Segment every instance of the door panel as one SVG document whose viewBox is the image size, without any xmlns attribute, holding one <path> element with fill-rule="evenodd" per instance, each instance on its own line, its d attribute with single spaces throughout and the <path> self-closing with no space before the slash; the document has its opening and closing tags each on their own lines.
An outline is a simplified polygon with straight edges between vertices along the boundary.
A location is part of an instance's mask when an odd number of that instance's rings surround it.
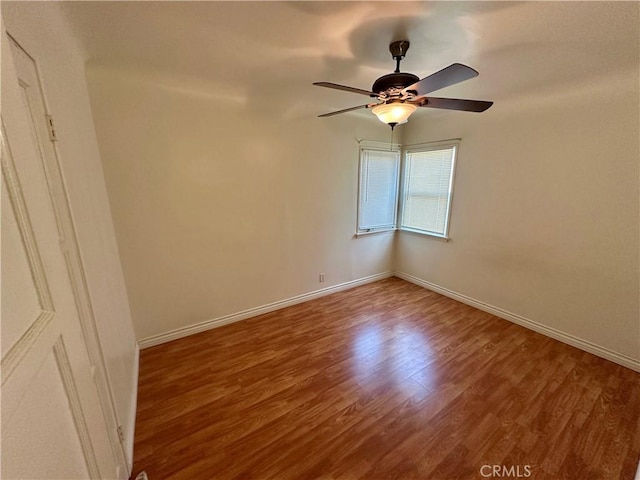
<svg viewBox="0 0 640 480">
<path fill-rule="evenodd" d="M 95 366 L 90 361 L 61 243 L 58 214 L 51 193 L 50 177 L 39 148 L 37 135 L 28 102 L 27 89 L 35 86 L 18 79 L 8 42 L 2 41 L 2 75 L 1 156 L 2 178 L 1 239 L 2 250 L 1 269 L 2 294 L 1 317 L 2 329 L 1 356 L 2 398 L 1 425 L 2 431 L 1 478 L 113 478 L 117 476 L 117 465 L 94 378 Z"/>
<path fill-rule="evenodd" d="M 2 219 L 10 224 L 2 226 L 4 234 L 2 238 L 2 258 L 8 258 L 9 253 L 14 257 L 11 262 L 5 262 L 2 266 L 3 270 L 7 270 L 7 277 L 12 279 L 11 283 L 3 285 L 2 300 L 8 310 L 14 312 L 18 318 L 25 319 L 25 322 L 14 322 L 2 325 L 1 345 L 2 351 L 7 351 L 9 346 L 14 344 L 24 333 L 31 323 L 28 319 L 35 319 L 42 311 L 33 282 L 33 277 L 30 273 L 29 261 L 21 240 L 17 223 L 13 214 Z M 8 209 L 10 204 L 4 177 L 2 179 L 1 205 Z"/>
<path fill-rule="evenodd" d="M 35 479 L 72 478 L 78 479 L 89 478 L 89 473 L 85 462 L 82 448 L 74 427 L 74 422 L 67 405 L 67 394 L 53 354 L 49 354 L 21 399 L 23 407 L 16 410 L 7 427 L 3 428 L 3 445 L 19 445 L 21 448 L 11 448 L 3 457 L 2 475 L 6 478 L 31 478 Z M 41 435 L 42 424 L 48 424 L 55 435 Z M 40 463 L 30 461 L 41 456 L 47 457 L 45 472 Z"/>
</svg>

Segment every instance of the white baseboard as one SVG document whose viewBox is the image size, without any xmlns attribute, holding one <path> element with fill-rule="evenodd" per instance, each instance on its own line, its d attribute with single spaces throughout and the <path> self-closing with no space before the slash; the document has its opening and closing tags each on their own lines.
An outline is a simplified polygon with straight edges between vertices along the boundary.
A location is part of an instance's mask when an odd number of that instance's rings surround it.
<svg viewBox="0 0 640 480">
<path fill-rule="evenodd" d="M 395 272 L 394 275 L 400 278 L 430 290 L 489 313 L 570 345 L 638 372 L 640 372 L 640 361 L 631 357 L 616 352 L 582 339 L 524 317 L 485 303 L 467 296 L 440 286 L 403 272 Z"/>
<path fill-rule="evenodd" d="M 124 447 L 126 454 L 126 459 L 130 477 L 132 473 L 134 449 L 135 427 L 137 408 L 138 385 L 139 377 L 139 369 L 140 347 L 136 343 L 134 353 L 133 378 L 133 393 L 131 401 L 129 419 L 128 425 L 126 427 L 124 443 Z"/>
<path fill-rule="evenodd" d="M 147 348 L 232 323 L 267 313 L 345 290 L 393 276 L 393 272 L 385 272 L 354 280 L 293 297 L 239 312 L 204 321 L 199 323 L 160 334 L 144 338 L 138 341 L 138 343 L 141 349 Z"/>
</svg>

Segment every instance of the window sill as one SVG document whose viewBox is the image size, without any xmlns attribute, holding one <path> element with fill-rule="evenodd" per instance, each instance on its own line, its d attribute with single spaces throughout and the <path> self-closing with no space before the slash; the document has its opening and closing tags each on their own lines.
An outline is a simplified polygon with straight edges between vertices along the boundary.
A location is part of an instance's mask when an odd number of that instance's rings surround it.
<svg viewBox="0 0 640 480">
<path fill-rule="evenodd" d="M 362 237 L 379 234 L 388 234 L 396 232 L 398 230 L 395 228 L 392 228 L 388 229 L 384 229 L 358 232 L 353 236 L 357 238 Z"/>
<path fill-rule="evenodd" d="M 435 240 L 446 242 L 450 242 L 450 237 L 443 235 L 431 232 L 424 231 L 415 229 L 405 228 L 399 228 L 398 231 L 411 233 L 412 234 L 429 237 Z"/>
<path fill-rule="evenodd" d="M 450 237 L 438 234 L 414 229 L 404 228 L 392 228 L 394 229 L 377 230 L 366 232 L 365 231 L 354 234 L 354 237 L 357 238 L 380 234 L 393 234 L 396 232 L 405 232 L 416 235 L 428 237 L 438 241 L 448 242 L 452 239 Z"/>
</svg>

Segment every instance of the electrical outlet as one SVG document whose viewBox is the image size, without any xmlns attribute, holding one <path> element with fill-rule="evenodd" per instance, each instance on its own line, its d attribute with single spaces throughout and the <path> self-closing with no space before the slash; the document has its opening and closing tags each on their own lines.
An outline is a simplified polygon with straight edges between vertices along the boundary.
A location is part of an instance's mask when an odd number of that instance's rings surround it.
<svg viewBox="0 0 640 480">
<path fill-rule="evenodd" d="M 325 275 L 324 273 L 320 273 L 319 276 L 319 282 L 321 282 L 321 283 L 325 281 Z"/>
</svg>

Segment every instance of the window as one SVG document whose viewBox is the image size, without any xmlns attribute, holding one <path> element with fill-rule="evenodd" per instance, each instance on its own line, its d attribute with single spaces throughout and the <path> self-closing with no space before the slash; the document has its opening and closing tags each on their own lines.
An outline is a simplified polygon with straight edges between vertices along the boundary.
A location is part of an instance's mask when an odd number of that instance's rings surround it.
<svg viewBox="0 0 640 480">
<path fill-rule="evenodd" d="M 359 164 L 359 193 L 357 225 L 357 234 L 365 234 L 400 229 L 444 238 L 448 236 L 455 163 L 459 140 L 449 141 L 411 146 L 403 150 L 404 154 L 402 171 L 400 174 L 400 145 L 395 145 L 390 149 L 388 145 L 380 145 L 370 142 L 361 146 Z M 402 188 L 401 195 L 398 187 L 401 178 Z M 401 196 L 399 209 L 397 200 Z M 397 220 L 399 210 L 400 221 Z"/>
<path fill-rule="evenodd" d="M 458 142 L 449 142 L 436 144 L 428 144 L 409 148 L 405 152 L 403 175 L 402 207 L 400 229 L 443 237 L 448 237 L 449 216 L 451 205 L 455 160 Z"/>
<path fill-rule="evenodd" d="M 392 230 L 396 228 L 396 218 L 398 199 L 398 188 L 400 157 L 400 152 L 397 147 L 390 150 L 363 145 L 360 149 L 359 176 L 359 194 L 357 232 L 361 234 Z"/>
</svg>

